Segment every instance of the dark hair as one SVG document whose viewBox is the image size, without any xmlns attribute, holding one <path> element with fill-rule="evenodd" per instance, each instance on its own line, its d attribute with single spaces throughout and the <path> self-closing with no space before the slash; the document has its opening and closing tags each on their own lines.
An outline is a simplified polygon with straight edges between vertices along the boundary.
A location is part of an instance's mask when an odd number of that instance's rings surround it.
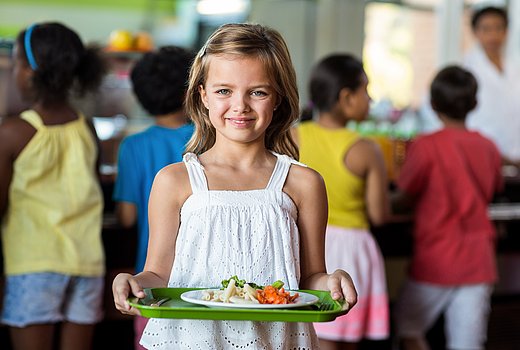
<svg viewBox="0 0 520 350">
<path fill-rule="evenodd" d="M 99 86 L 106 71 L 106 63 L 98 47 L 85 47 L 76 32 L 60 23 L 55 22 L 37 23 L 30 27 L 32 31 L 30 35 L 29 49 L 34 58 L 33 90 L 36 98 L 51 101 L 66 99 L 70 90 L 74 87 L 79 97 L 88 91 L 94 90 Z M 19 57 L 27 61 L 27 50 L 25 46 L 26 30 L 22 30 L 17 37 L 17 45 L 19 49 Z"/>
<path fill-rule="evenodd" d="M 194 57 L 194 53 L 180 47 L 172 46 L 165 46 L 156 51 L 145 54 L 135 65 L 131 73 L 131 79 L 133 86 L 133 90 L 143 108 L 153 116 L 168 114 L 182 109 L 187 88 L 187 84 L 190 66 Z"/>
<path fill-rule="evenodd" d="M 478 23 L 483 16 L 488 15 L 490 14 L 499 16 L 503 19 L 505 27 L 507 28 L 508 26 L 508 15 L 505 9 L 502 8 L 489 6 L 490 7 L 484 7 L 475 11 L 472 16 L 471 21 L 471 25 L 473 30 L 475 30 L 478 25 Z"/>
<path fill-rule="evenodd" d="M 309 85 L 310 100 L 311 100 L 310 106 L 303 111 L 300 120 L 303 121 L 312 119 L 312 109 L 315 108 L 319 111 L 330 111 L 335 105 L 342 89 L 347 88 L 353 91 L 359 88 L 362 81 L 361 77 L 365 72 L 361 61 L 352 55 L 348 54 L 334 54 L 326 57 L 316 64 L 311 73 Z"/>
<path fill-rule="evenodd" d="M 458 66 L 448 66 L 438 72 L 432 82 L 430 87 L 431 103 L 433 110 L 446 116 L 451 119 L 464 121 L 468 112 L 475 108 L 477 101 L 477 93 L 478 85 L 476 80 L 472 73 Z"/>
</svg>

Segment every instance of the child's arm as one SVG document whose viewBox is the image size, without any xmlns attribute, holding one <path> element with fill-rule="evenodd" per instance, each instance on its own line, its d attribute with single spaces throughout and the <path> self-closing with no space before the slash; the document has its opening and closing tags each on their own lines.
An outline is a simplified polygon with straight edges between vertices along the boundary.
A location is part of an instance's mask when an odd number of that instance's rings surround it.
<svg viewBox="0 0 520 350">
<path fill-rule="evenodd" d="M 135 190 L 136 186 L 142 185 L 141 182 L 140 171 L 136 171 L 135 167 L 141 167 L 140 160 L 136 158 L 136 147 L 135 139 L 128 137 L 123 140 L 119 146 L 117 161 L 117 167 L 118 171 L 114 187 L 113 198 L 116 203 L 116 215 L 119 223 L 125 228 L 131 228 L 137 223 L 138 215 L 139 191 Z"/>
<path fill-rule="evenodd" d="M 345 157 L 344 162 L 345 167 L 353 173 L 366 180 L 366 189 L 365 198 L 367 215 L 369 220 L 372 225 L 377 226 L 385 224 L 388 220 L 390 215 L 390 205 L 388 197 L 388 185 L 387 174 L 381 149 L 377 143 L 369 139 L 361 139 L 350 148 Z"/>
<path fill-rule="evenodd" d="M 10 139 L 13 134 L 9 132 L 10 130 L 3 125 L 0 124 L 0 146 L 0 222 L 7 208 L 8 198 L 8 190 L 11 182 L 13 171 L 13 161 L 12 152 L 10 146 Z"/>
<path fill-rule="evenodd" d="M 121 201 L 122 202 L 117 202 L 116 207 L 116 214 L 118 222 L 125 228 L 131 228 L 136 224 L 137 220 L 137 206 L 133 203 Z"/>
<path fill-rule="evenodd" d="M 323 290 L 330 290 L 334 300 L 343 298 L 352 306 L 357 302 L 357 293 L 350 277 L 344 270 L 336 270 L 333 274 L 327 275 L 325 265 L 325 235 L 328 213 L 327 199 L 325 185 L 321 176 L 312 169 L 294 165 L 291 169 L 284 189 L 291 197 L 298 208 L 298 225 L 300 237 L 300 265 L 301 273 L 300 288 Z"/>
<path fill-rule="evenodd" d="M 134 276 L 127 274 L 119 274 L 114 280 L 113 285 L 114 301 L 117 309 L 124 313 L 138 314 L 137 310 L 130 308 L 127 299 L 131 294 L 140 298 L 144 297 L 143 288 L 166 287 L 168 282 L 174 259 L 175 244 L 180 222 L 180 210 L 185 200 L 192 193 L 187 172 L 183 163 L 178 163 L 164 168 L 157 174 L 152 187 L 149 203 L 149 221 L 150 233 L 147 256 L 144 271 Z"/>
<path fill-rule="evenodd" d="M 2 120 L 0 124 L 0 222 L 7 209 L 9 188 L 12 180 L 14 163 L 18 156 L 33 137 L 36 131 L 30 124 L 18 117 L 13 116 Z"/>
</svg>

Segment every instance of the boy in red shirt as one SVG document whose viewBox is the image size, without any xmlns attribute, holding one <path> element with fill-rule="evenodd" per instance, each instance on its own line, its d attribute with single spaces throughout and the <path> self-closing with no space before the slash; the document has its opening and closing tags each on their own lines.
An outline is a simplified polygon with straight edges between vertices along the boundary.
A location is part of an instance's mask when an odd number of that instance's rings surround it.
<svg viewBox="0 0 520 350">
<path fill-rule="evenodd" d="M 397 334 L 403 349 L 429 349 L 423 337 L 440 315 L 444 314 L 447 349 L 483 349 L 486 339 L 488 318 L 493 284 L 497 279 L 495 255 L 495 228 L 488 216 L 487 208 L 495 193 L 502 189 L 501 158 L 495 145 L 477 132 L 465 129 L 465 117 L 476 105 L 477 82 L 471 73 L 457 66 L 450 66 L 440 71 L 433 80 L 430 91 L 432 107 L 444 124 L 444 129 L 418 138 L 411 146 L 397 183 L 399 190 L 393 202 L 395 210 L 414 208 L 413 250 L 408 279 L 396 303 L 395 311 Z"/>
</svg>

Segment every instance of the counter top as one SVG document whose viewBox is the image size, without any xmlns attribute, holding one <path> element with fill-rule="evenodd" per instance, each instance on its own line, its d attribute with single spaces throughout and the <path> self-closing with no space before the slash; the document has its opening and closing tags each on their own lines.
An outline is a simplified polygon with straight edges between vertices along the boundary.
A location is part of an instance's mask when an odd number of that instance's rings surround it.
<svg viewBox="0 0 520 350">
<path fill-rule="evenodd" d="M 495 221 L 499 221 L 520 220 L 520 203 L 493 203 L 489 205 L 488 212 L 491 219 Z"/>
</svg>

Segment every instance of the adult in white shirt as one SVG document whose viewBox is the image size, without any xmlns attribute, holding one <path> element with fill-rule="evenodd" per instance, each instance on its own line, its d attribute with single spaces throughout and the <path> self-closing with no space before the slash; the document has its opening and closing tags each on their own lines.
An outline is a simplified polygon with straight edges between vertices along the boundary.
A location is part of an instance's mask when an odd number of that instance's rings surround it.
<svg viewBox="0 0 520 350">
<path fill-rule="evenodd" d="M 520 165 L 520 62 L 515 62 L 505 54 L 504 49 L 507 37 L 508 18 L 505 10 L 495 7 L 486 7 L 476 11 L 473 15 L 471 23 L 473 32 L 478 42 L 464 57 L 464 66 L 475 75 L 478 82 L 478 103 L 476 109 L 468 115 L 467 122 L 468 128 L 477 130 L 495 142 L 501 153 L 506 164 L 513 164 Z"/>
</svg>

